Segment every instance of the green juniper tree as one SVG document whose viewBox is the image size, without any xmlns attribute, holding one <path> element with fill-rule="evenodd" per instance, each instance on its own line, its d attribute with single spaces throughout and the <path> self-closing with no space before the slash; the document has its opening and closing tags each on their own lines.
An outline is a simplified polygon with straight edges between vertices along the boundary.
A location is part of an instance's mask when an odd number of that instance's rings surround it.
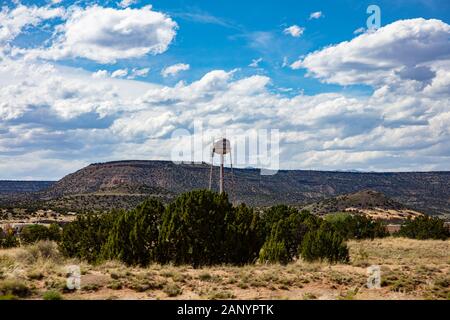
<svg viewBox="0 0 450 320">
<path fill-rule="evenodd" d="M 400 229 L 396 235 L 409 238 L 422 240 L 427 239 L 434 239 L 445 240 L 450 237 L 450 232 L 449 228 L 445 226 L 444 221 L 438 217 L 433 217 L 425 215 L 414 218 L 416 219 L 409 219 L 402 225 Z"/>
<path fill-rule="evenodd" d="M 113 224 L 106 243 L 103 249 L 103 256 L 106 258 L 118 259 L 130 265 L 148 265 L 154 258 L 155 250 L 158 246 L 159 228 L 164 210 L 165 209 L 162 203 L 155 198 L 147 200 L 131 211 L 122 213 Z"/>
<path fill-rule="evenodd" d="M 327 261 L 331 263 L 341 262 L 345 263 L 349 261 L 349 252 L 343 238 L 328 222 L 324 221 L 318 229 L 309 231 L 305 236 L 299 250 L 302 258 L 308 261 L 314 261 L 318 260 L 323 261 Z"/>
<path fill-rule="evenodd" d="M 159 239 L 158 260 L 163 263 L 188 264 L 195 266 L 216 264 L 225 262 L 227 257 L 226 251 L 227 245 L 228 226 L 233 220 L 233 209 L 226 194 L 220 194 L 205 190 L 198 190 L 183 194 L 167 207 L 163 216 Z"/>
</svg>

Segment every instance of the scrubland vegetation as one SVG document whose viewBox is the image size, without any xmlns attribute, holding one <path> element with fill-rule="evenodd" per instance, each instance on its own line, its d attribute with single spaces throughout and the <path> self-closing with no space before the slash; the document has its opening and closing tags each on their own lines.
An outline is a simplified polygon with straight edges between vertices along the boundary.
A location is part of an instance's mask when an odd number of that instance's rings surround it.
<svg viewBox="0 0 450 320">
<path fill-rule="evenodd" d="M 156 199 L 149 199 L 130 211 L 116 210 L 100 215 L 90 214 L 80 215 L 61 229 L 55 224 L 50 227 L 34 226 L 25 227 L 17 238 L 9 229 L 0 231 L 0 259 L 0 295 L 1 299 L 36 298 L 52 300 L 67 298 L 111 298 L 189 298 L 222 299 L 246 298 L 339 299 L 413 298 L 450 299 L 450 247 L 449 232 L 438 218 L 425 217 L 407 221 L 395 237 L 389 237 L 382 223 L 360 215 L 337 214 L 323 218 L 283 205 L 271 207 L 260 213 L 245 205 L 234 207 L 230 204 L 226 195 L 205 191 L 194 191 L 181 195 L 166 207 Z M 81 266 L 81 290 L 69 291 L 66 284 L 67 276 L 65 266 L 74 264 Z M 382 267 L 382 289 L 367 289 L 366 268 L 374 263 Z M 411 240 L 406 238 L 440 240 Z"/>
<path fill-rule="evenodd" d="M 0 299 L 188 299 L 450 299 L 450 240 L 417 240 L 393 237 L 387 237 L 382 239 L 366 240 L 349 240 L 347 244 L 350 257 L 348 263 L 307 262 L 301 258 L 285 265 L 277 263 L 271 264 L 260 263 L 237 266 L 226 264 L 194 268 L 189 265 L 164 265 L 152 263 L 144 267 L 127 265 L 119 261 L 107 260 L 97 264 L 92 264 L 76 258 L 67 258 L 62 255 L 56 243 L 43 240 L 32 245 L 0 250 Z M 376 264 L 381 266 L 381 289 L 368 289 L 366 285 L 367 278 L 366 267 Z M 67 266 L 76 264 L 81 268 L 81 290 L 69 290 L 66 286 L 68 274 Z"/>
</svg>

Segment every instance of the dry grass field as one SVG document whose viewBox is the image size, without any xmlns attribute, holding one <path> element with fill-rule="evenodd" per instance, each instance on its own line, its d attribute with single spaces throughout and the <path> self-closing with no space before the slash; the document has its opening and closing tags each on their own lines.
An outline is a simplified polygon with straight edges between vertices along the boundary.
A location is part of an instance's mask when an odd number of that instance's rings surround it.
<svg viewBox="0 0 450 320">
<path fill-rule="evenodd" d="M 74 260 L 64 259 L 59 253 L 55 244 L 50 242 L 42 242 L 29 247 L 0 250 L 0 293 L 2 299 L 20 298 L 35 299 L 233 299 L 450 299 L 450 241 L 422 241 L 399 238 L 387 238 L 374 240 L 354 241 L 348 242 L 352 261 L 348 264 L 329 265 L 325 263 L 307 263 L 300 260 L 285 266 L 277 265 L 219 266 L 195 269 L 189 266 L 170 266 L 152 265 L 146 268 L 128 267 L 118 262 L 110 261 L 97 266 Z M 79 265 L 81 272 L 81 289 L 73 291 L 65 290 L 68 265 Z M 381 269 L 381 289 L 367 289 L 367 268 L 371 265 L 379 265 Z"/>
</svg>

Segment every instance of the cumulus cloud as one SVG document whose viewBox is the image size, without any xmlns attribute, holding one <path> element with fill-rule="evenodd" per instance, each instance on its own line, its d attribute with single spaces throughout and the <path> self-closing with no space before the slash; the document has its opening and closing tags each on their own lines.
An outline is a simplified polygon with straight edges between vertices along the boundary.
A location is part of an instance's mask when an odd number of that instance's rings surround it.
<svg viewBox="0 0 450 320">
<path fill-rule="evenodd" d="M 190 64 L 178 63 L 165 68 L 161 71 L 161 75 L 164 77 L 173 76 L 177 75 L 178 73 L 182 71 L 186 71 L 190 69 Z"/>
<path fill-rule="evenodd" d="M 115 78 L 120 78 L 133 79 L 147 76 L 150 70 L 150 68 L 134 68 L 130 70 L 127 68 L 124 69 L 118 69 L 110 73 L 106 70 L 96 70 L 98 71 L 92 73 L 92 78 L 97 79 L 103 79 L 108 77 Z"/>
<path fill-rule="evenodd" d="M 438 20 L 417 19 L 400 21 L 310 54 L 293 63 L 291 67 L 306 68 L 309 74 L 323 81 L 341 84 L 367 84 L 373 87 L 373 93 L 367 96 L 335 93 L 285 95 L 275 89 L 270 76 L 244 75 L 238 70 L 211 70 L 194 81 L 165 86 L 133 79 L 146 76 L 151 70 L 130 65 L 115 69 L 100 67 L 93 73 L 78 68 L 62 67 L 54 62 L 29 59 L 0 50 L 0 178 L 49 178 L 56 179 L 89 163 L 127 158 L 169 159 L 174 142 L 169 138 L 175 129 L 183 128 L 192 129 L 193 119 L 202 119 L 206 133 L 224 127 L 238 132 L 256 129 L 280 129 L 281 168 L 389 170 L 449 170 L 450 156 L 450 113 L 449 109 L 450 61 L 448 54 L 448 25 Z M 101 46 L 98 55 L 106 55 L 101 51 L 111 44 L 111 53 L 128 49 L 119 45 L 120 37 L 112 42 L 95 34 L 96 43 Z M 167 76 L 176 74 L 188 65 L 179 64 L 166 68 Z M 80 42 L 85 46 L 86 34 L 80 34 Z M 58 35 L 66 34 L 66 22 Z"/>
<path fill-rule="evenodd" d="M 95 79 L 105 78 L 109 76 L 109 74 L 107 70 L 97 70 L 96 72 L 92 73 L 92 77 Z"/>
<path fill-rule="evenodd" d="M 118 4 L 120 7 L 125 8 L 131 6 L 133 4 L 137 3 L 137 0 L 121 0 Z"/>
<path fill-rule="evenodd" d="M 173 143 L 169 135 L 178 128 L 192 128 L 193 119 L 202 119 L 206 133 L 225 127 L 238 132 L 255 129 L 279 129 L 281 140 L 281 166 L 285 168 L 390 170 L 412 170 L 425 169 L 449 169 L 446 165 L 450 159 L 450 150 L 446 145 L 450 138 L 448 102 L 449 96 L 441 91 L 418 91 L 412 87 L 384 87 L 377 89 L 371 97 L 352 97 L 337 93 L 285 96 L 272 92 L 270 77 L 258 75 L 239 77 L 238 71 L 213 70 L 192 83 L 181 82 L 173 86 L 159 86 L 108 77 L 100 78 L 93 83 L 86 80 L 93 74 L 72 75 L 51 65 L 20 61 L 3 61 L 0 65 L 7 74 L 16 74 L 18 78 L 14 80 L 9 77 L 8 84 L 0 88 L 0 152 L 6 160 L 8 153 L 23 160 L 42 149 L 47 150 L 46 158 L 66 162 L 67 174 L 72 168 L 67 164 L 73 161 L 103 161 L 123 158 L 124 151 L 128 158 L 146 158 L 169 159 Z M 443 86 L 449 83 L 447 73 L 438 73 L 430 85 Z M 22 176 L 27 177 L 30 171 L 24 167 Z M 30 74 L 27 80 L 20 78 L 21 74 Z"/>
<path fill-rule="evenodd" d="M 137 58 L 149 54 L 155 55 L 165 52 L 176 35 L 177 24 L 168 16 L 160 12 L 153 11 L 151 6 L 146 6 L 139 9 L 126 8 L 122 10 L 97 6 L 83 8 L 76 7 L 71 10 L 66 22 L 58 28 L 58 34 L 49 48 L 31 50 L 27 52 L 28 57 L 38 57 L 51 60 L 56 60 L 72 58 L 86 58 L 101 63 L 114 63 L 119 59 Z"/>
<path fill-rule="evenodd" d="M 126 78 L 130 79 L 134 79 L 138 77 L 146 77 L 148 74 L 150 70 L 150 68 L 133 68 L 130 73 L 128 77 Z"/>
<path fill-rule="evenodd" d="M 320 11 L 316 11 L 318 12 L 314 12 L 310 14 L 309 19 L 309 20 L 314 19 L 318 19 L 322 17 L 323 17 L 323 13 Z"/>
<path fill-rule="evenodd" d="M 128 69 L 119 69 L 112 72 L 111 77 L 114 78 L 122 78 L 128 75 Z"/>
<path fill-rule="evenodd" d="M 304 32 L 305 28 L 301 27 L 300 27 L 297 25 L 292 25 L 292 26 L 285 28 L 283 32 L 284 32 L 284 34 L 290 35 L 293 37 L 300 37 Z"/>
<path fill-rule="evenodd" d="M 54 8 L 33 6 L 29 7 L 20 4 L 12 9 L 6 6 L 2 7 L 0 14 L 0 44 L 11 41 L 19 35 L 26 26 L 38 26 L 42 21 L 59 17 L 61 17 L 65 14 L 65 10 L 61 8 Z"/>
<path fill-rule="evenodd" d="M 400 20 L 378 29 L 374 32 L 361 34 L 350 41 L 345 41 L 340 43 L 309 54 L 304 58 L 295 62 L 290 66 L 294 69 L 304 68 L 308 70 L 309 75 L 316 77 L 327 83 L 335 83 L 343 85 L 360 84 L 377 85 L 396 82 L 400 79 L 410 79 L 419 81 L 424 77 L 428 82 L 434 75 L 434 62 L 450 59 L 450 46 L 448 40 L 450 36 L 450 26 L 442 21 L 433 19 L 427 20 L 418 17 L 418 19 Z"/>
</svg>

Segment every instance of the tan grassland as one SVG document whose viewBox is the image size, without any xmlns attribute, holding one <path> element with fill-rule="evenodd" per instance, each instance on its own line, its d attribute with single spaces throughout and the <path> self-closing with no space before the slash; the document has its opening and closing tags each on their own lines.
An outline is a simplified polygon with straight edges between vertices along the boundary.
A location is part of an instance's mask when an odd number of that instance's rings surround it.
<svg viewBox="0 0 450 320">
<path fill-rule="evenodd" d="M 151 265 L 145 268 L 124 266 L 121 262 L 109 261 L 96 266 L 72 259 L 62 258 L 55 243 L 43 242 L 27 247 L 0 250 L 0 296 L 3 292 L 3 299 L 54 299 L 58 298 L 69 299 L 450 299 L 450 241 L 439 241 L 431 240 L 423 241 L 391 237 L 383 239 L 356 241 L 348 242 L 351 259 L 349 264 L 308 263 L 300 260 L 287 265 L 274 265 L 218 266 L 195 269 L 189 266 L 171 266 Z M 79 265 L 81 270 L 81 289 L 73 291 L 67 291 L 66 286 L 68 265 Z M 367 267 L 378 264 L 381 268 L 381 289 L 367 288 Z"/>
</svg>

